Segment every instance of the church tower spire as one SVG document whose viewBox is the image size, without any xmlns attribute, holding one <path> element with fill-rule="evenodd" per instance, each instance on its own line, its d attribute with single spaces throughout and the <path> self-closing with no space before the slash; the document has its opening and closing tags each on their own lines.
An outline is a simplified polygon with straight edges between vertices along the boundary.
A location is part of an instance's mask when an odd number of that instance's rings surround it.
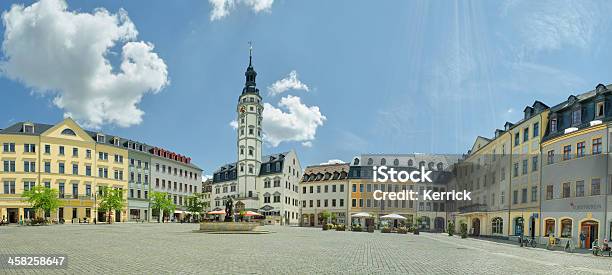
<svg viewBox="0 0 612 275">
<path fill-rule="evenodd" d="M 249 64 L 245 73 L 245 79 L 246 77 L 245 86 L 243 89 L 243 94 L 248 93 L 252 93 L 259 94 L 259 90 L 256 87 L 256 79 L 257 73 L 254 69 L 252 62 L 252 44 L 253 43 L 249 42 L 250 47 L 249 48 Z"/>
</svg>

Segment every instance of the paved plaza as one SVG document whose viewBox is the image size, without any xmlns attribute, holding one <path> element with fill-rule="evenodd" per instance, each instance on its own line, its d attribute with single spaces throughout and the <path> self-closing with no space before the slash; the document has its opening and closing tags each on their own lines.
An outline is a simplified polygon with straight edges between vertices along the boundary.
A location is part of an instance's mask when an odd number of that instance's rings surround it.
<svg viewBox="0 0 612 275">
<path fill-rule="evenodd" d="M 196 274 L 209 273 L 250 274 L 360 273 L 461 274 L 544 274 L 612 274 L 612 258 L 528 248 L 473 239 L 461 239 L 440 234 L 407 235 L 374 233 L 323 231 L 319 229 L 265 226 L 275 233 L 255 235 L 193 233 L 198 226 L 194 224 L 114 224 L 110 225 L 59 225 L 40 227 L 0 227 L 0 254 L 48 253 L 68 255 L 68 266 L 64 269 L 26 269 L 0 270 L 1 274 L 51 273 L 66 274 L 84 273 L 93 274 Z"/>
</svg>

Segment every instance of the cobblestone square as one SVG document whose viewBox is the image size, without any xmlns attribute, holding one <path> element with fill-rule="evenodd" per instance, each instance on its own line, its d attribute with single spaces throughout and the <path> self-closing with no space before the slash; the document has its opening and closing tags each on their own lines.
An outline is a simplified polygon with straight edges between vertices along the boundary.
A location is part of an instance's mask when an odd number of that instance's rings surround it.
<svg viewBox="0 0 612 275">
<path fill-rule="evenodd" d="M 473 239 L 462 239 L 439 234 L 408 235 L 373 233 L 324 231 L 320 229 L 272 226 L 264 227 L 274 233 L 261 235 L 195 233 L 196 224 L 115 224 L 111 225 L 60 225 L 40 227 L 0 227 L 0 254 L 66 254 L 68 258 L 68 267 L 64 269 L 22 269 L 0 270 L 4 274 L 74 274 L 78 273 L 97 274 L 241 274 L 372 273 L 444 274 L 610 274 L 612 269 L 612 258 L 528 248 Z"/>
</svg>

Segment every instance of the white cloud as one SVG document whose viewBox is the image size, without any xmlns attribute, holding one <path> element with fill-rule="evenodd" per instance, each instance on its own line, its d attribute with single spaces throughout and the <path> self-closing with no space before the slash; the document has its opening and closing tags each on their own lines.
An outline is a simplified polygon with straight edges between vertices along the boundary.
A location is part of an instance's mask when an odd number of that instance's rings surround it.
<svg viewBox="0 0 612 275">
<path fill-rule="evenodd" d="M 282 97 L 278 105 L 279 109 L 268 103 L 264 103 L 263 122 L 264 140 L 273 147 L 278 146 L 281 142 L 288 141 L 296 141 L 301 142 L 305 146 L 312 145 L 311 141 L 315 139 L 316 132 L 318 127 L 323 125 L 326 118 L 320 111 L 318 106 L 308 106 L 302 103 L 299 97 L 289 95 L 285 97 Z M 287 112 L 281 110 L 286 108 Z"/>
<path fill-rule="evenodd" d="M 233 129 L 237 129 L 238 127 L 238 122 L 236 120 L 232 120 L 229 124 Z"/>
<path fill-rule="evenodd" d="M 332 159 L 330 160 L 326 161 L 328 162 L 320 163 L 320 165 L 339 164 L 344 164 L 345 162 L 341 160 L 337 159 Z"/>
<path fill-rule="evenodd" d="M 166 63 L 153 51 L 153 44 L 136 40 L 138 32 L 125 11 L 121 10 L 115 15 L 100 7 L 92 13 L 83 13 L 68 11 L 65 0 L 42 0 L 29 6 L 13 5 L 10 10 L 3 13 L 2 17 L 5 30 L 2 47 L 5 59 L 1 66 L 3 73 L 10 78 L 23 82 L 26 86 L 44 93 L 54 95 L 53 103 L 65 111 L 65 116 L 70 116 L 88 127 L 97 128 L 105 124 L 114 124 L 125 127 L 141 123 L 144 112 L 137 107 L 145 93 L 157 93 L 168 83 Z M 120 63 L 119 68 L 114 68 L 106 57 L 112 54 L 111 49 L 121 47 Z"/>
<path fill-rule="evenodd" d="M 298 78 L 297 72 L 293 69 L 285 78 L 278 80 L 268 87 L 268 91 L 269 95 L 274 96 L 280 94 L 289 90 L 300 90 L 309 91 L 309 87 L 305 84 L 301 82 Z"/>
<path fill-rule="evenodd" d="M 312 141 L 308 141 L 300 143 L 303 145 L 301 146 L 307 147 L 309 148 L 313 146 Z"/>
<path fill-rule="evenodd" d="M 210 16 L 210 20 L 213 21 L 221 19 L 229 15 L 230 11 L 234 9 L 238 4 L 244 5 L 252 10 L 256 13 L 263 11 L 270 11 L 272 5 L 275 0 L 209 0 L 209 2 L 212 6 L 212 10 Z"/>
</svg>

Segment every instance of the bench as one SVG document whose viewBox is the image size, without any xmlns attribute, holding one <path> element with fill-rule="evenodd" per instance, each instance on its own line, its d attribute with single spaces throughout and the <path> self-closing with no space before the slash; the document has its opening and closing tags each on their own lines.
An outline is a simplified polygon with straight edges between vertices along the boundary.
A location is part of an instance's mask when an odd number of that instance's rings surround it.
<svg viewBox="0 0 612 275">
<path fill-rule="evenodd" d="M 592 251 L 593 255 L 598 256 L 604 256 L 605 253 L 607 253 L 607 256 L 610 257 L 612 256 L 612 249 L 609 247 L 606 248 L 608 249 L 600 249 L 602 248 L 595 246 L 597 247 L 593 247 Z"/>
</svg>

